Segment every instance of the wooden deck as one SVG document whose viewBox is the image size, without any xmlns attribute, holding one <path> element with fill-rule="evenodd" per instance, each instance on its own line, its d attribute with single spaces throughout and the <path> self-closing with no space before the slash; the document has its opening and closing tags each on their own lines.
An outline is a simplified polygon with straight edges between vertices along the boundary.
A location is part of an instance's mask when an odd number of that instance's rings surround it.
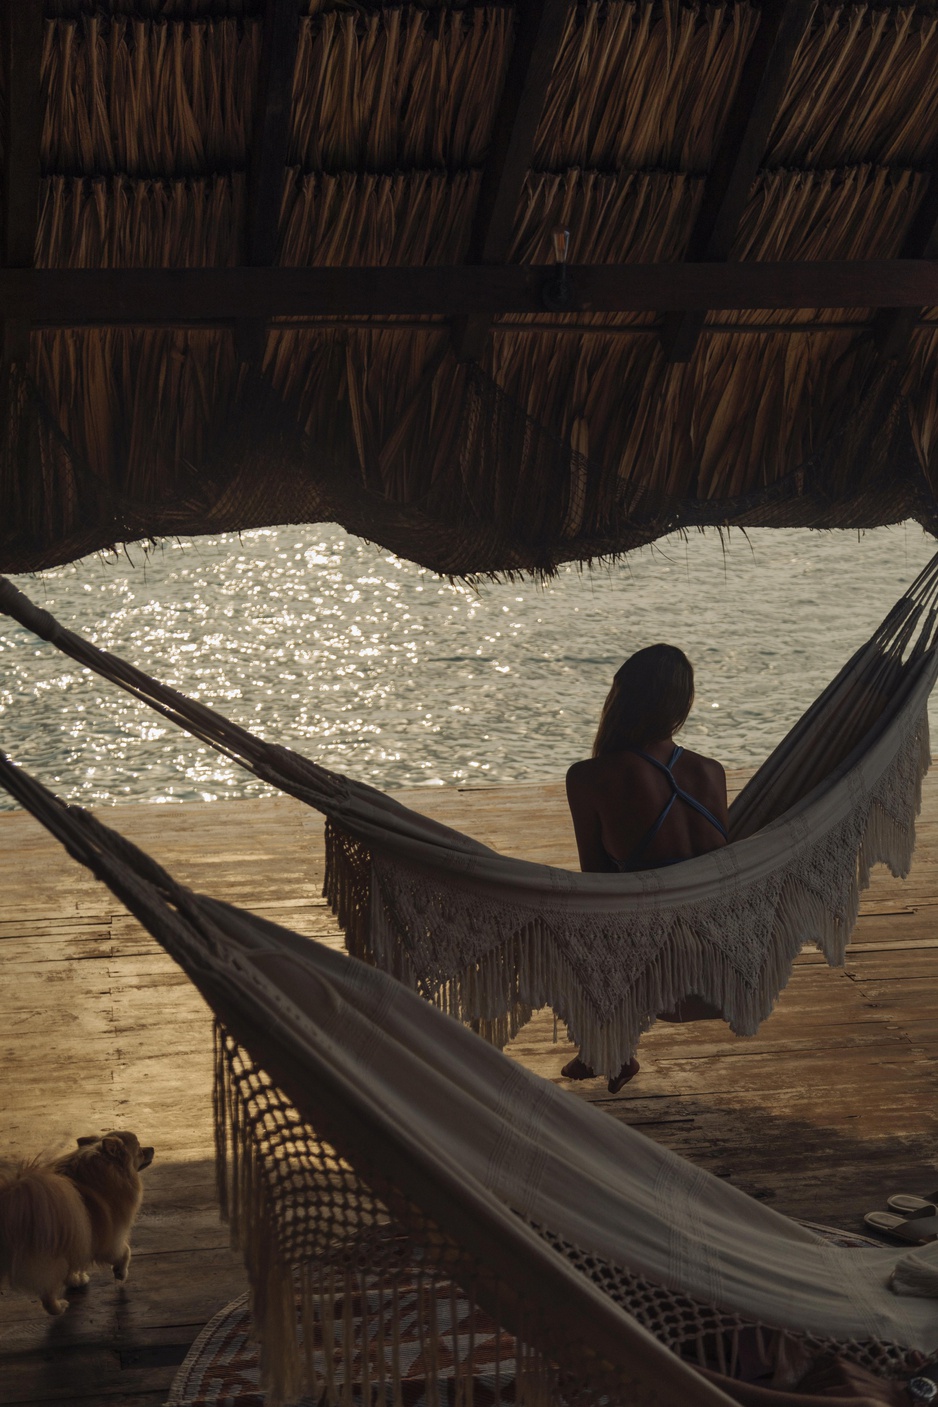
<svg viewBox="0 0 938 1407">
<path fill-rule="evenodd" d="M 137 923 L 23 813 L 0 814 L 0 951 L 4 960 L 0 1007 L 3 1084 L 0 1155 L 25 1156 L 110 1127 L 132 1128 L 157 1150 L 136 1232 L 131 1280 L 122 1288 L 100 1272 L 63 1318 L 51 1322 L 37 1304 L 12 1293 L 0 1300 L 0 1402 L 157 1407 L 195 1334 L 217 1309 L 245 1289 L 244 1276 L 215 1210 L 211 1145 L 209 1020 L 200 998 Z M 567 1088 L 784 1212 L 849 1227 L 895 1188 L 930 1192 L 935 1186 L 938 1073 L 938 779 L 927 785 L 915 867 L 905 884 L 878 875 L 869 893 L 845 970 L 830 971 L 815 953 L 804 952 L 778 1008 L 756 1039 L 737 1040 L 719 1023 L 657 1028 L 642 1042 L 642 1074 L 615 1099 L 600 1081 Z M 338 944 L 338 933 L 319 896 L 322 866 L 321 820 L 296 802 L 278 801 L 116 808 L 103 815 L 193 886 L 238 903 L 323 941 Z M 411 803 L 503 850 L 573 866 L 573 842 L 560 787 L 411 792 Z M 542 1015 L 513 1044 L 515 1058 L 555 1080 L 571 1047 L 551 1044 L 552 1022 Z"/>
</svg>

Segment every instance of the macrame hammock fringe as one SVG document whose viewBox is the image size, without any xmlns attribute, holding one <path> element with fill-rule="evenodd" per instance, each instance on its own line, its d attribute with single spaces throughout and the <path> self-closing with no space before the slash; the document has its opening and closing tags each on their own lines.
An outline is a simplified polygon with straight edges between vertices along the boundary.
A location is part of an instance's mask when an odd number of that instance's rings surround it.
<svg viewBox="0 0 938 1407">
<path fill-rule="evenodd" d="M 831 965 L 840 964 L 872 866 L 884 862 L 897 877 L 908 873 L 923 782 L 930 760 L 926 702 L 938 672 L 938 561 L 936 557 L 761 767 L 730 808 L 730 846 L 666 869 L 614 875 L 580 874 L 507 857 L 419 814 L 370 787 L 329 771 L 290 749 L 271 744 L 63 627 L 0 577 L 0 610 L 263 780 L 325 813 L 326 872 L 324 893 L 344 930 L 349 952 L 400 978 L 421 995 L 501 1047 L 535 1009 L 550 1006 L 597 1073 L 616 1074 L 658 1015 L 692 992 L 717 1005 L 736 1034 L 753 1034 L 772 1009 L 802 946 L 813 942 Z"/>
<path fill-rule="evenodd" d="M 938 1244 L 912 1253 L 838 1248 L 615 1120 L 531 1074 L 385 973 L 179 884 L 149 856 L 80 808 L 67 806 L 0 753 L 0 783 L 120 899 L 192 979 L 217 1016 L 215 1107 L 220 1198 L 246 1262 L 269 1407 L 309 1394 L 324 1407 L 405 1407 L 408 1365 L 417 1346 L 428 1407 L 471 1407 L 502 1402 L 541 1407 L 607 1402 L 613 1407 L 729 1407 L 719 1373 L 732 1373 L 741 1348 L 760 1353 L 783 1383 L 818 1352 L 832 1349 L 886 1376 L 899 1375 L 938 1351 Z M 494 1359 L 494 1389 L 476 1370 Z M 710 1366 L 710 1378 L 699 1375 L 686 1359 Z"/>
</svg>

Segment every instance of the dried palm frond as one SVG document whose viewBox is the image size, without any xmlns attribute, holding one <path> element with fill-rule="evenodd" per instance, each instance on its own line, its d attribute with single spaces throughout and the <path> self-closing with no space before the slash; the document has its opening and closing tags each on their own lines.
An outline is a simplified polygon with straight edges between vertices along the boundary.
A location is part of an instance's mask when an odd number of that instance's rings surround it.
<svg viewBox="0 0 938 1407">
<path fill-rule="evenodd" d="M 591 0 L 572 8 L 537 137 L 535 167 L 557 171 L 570 166 L 611 169 L 657 167 L 702 172 L 708 167 L 759 18 L 747 3 L 688 7 L 676 0 L 655 4 L 626 0 Z"/>
<path fill-rule="evenodd" d="M 28 363 L 6 376 L 0 433 L 0 552 L 3 565 L 38 565 L 131 533 L 224 528 L 329 515 L 443 571 L 551 570 L 557 561 L 620 550 L 686 521 L 869 523 L 909 512 L 934 525 L 938 462 L 938 329 L 917 328 L 905 362 L 879 360 L 865 310 L 712 311 L 689 364 L 668 365 L 650 313 L 497 317 L 481 368 L 457 363 L 445 318 L 278 320 L 267 329 L 261 360 L 240 364 L 232 328 L 37 330 Z M 44 114 L 37 264 L 48 267 L 214 267 L 242 261 L 265 6 L 255 0 L 55 0 L 47 6 L 43 62 Z M 278 261 L 291 266 L 455 264 L 466 257 L 519 15 L 513 2 L 310 0 L 300 15 L 289 141 L 280 202 Z M 685 256 L 706 181 L 760 17 L 748 3 L 685 4 L 678 0 L 582 0 L 570 9 L 514 225 L 509 258 L 528 265 L 550 262 L 552 228 L 571 230 L 573 263 L 676 262 Z M 734 260 L 888 259 L 900 253 L 926 190 L 925 159 L 938 143 L 938 16 L 928 4 L 818 8 L 798 52 L 767 159 L 737 229 Z"/>
<path fill-rule="evenodd" d="M 817 9 L 816 27 L 803 41 L 768 149 L 766 164 L 813 167 L 865 163 L 912 166 L 931 160 L 938 140 L 938 109 L 934 81 L 938 60 L 938 17 L 931 8 L 906 5 L 879 7 L 863 4 Z"/>
<path fill-rule="evenodd" d="M 294 98 L 290 163 L 306 170 L 342 171 L 346 170 L 391 171 L 415 167 L 450 168 L 478 165 L 484 155 L 512 41 L 512 10 L 503 4 L 431 11 L 415 7 L 349 12 L 331 11 L 302 22 Z"/>
<path fill-rule="evenodd" d="M 103 16 L 98 11 L 74 20 L 46 24 L 43 60 L 43 104 L 42 157 L 44 169 L 70 175 L 120 173 L 157 176 L 197 175 L 244 166 L 251 128 L 261 32 L 259 20 L 155 21 Z"/>
</svg>

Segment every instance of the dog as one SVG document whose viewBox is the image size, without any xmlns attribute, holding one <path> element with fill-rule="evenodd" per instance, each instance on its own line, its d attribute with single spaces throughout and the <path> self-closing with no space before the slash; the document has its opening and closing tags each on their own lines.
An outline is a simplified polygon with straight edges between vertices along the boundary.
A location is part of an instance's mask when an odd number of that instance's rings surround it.
<svg viewBox="0 0 938 1407">
<path fill-rule="evenodd" d="M 79 1137 L 75 1150 L 51 1162 L 33 1161 L 0 1164 L 0 1285 L 37 1294 L 49 1315 L 59 1315 L 69 1307 L 62 1295 L 65 1289 L 87 1285 L 91 1266 L 109 1263 L 118 1282 L 127 1279 L 131 1256 L 128 1237 L 142 1199 L 143 1187 L 139 1173 L 153 1161 L 154 1148 L 142 1146 L 132 1132 L 111 1132 L 105 1135 Z"/>
</svg>

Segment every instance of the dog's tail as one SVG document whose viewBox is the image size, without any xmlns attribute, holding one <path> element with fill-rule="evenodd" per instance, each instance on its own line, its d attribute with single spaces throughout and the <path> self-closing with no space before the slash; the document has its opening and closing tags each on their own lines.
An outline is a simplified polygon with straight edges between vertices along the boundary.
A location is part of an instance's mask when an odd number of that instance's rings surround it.
<svg viewBox="0 0 938 1407">
<path fill-rule="evenodd" d="M 80 1194 L 70 1181 L 37 1162 L 0 1163 L 0 1282 L 7 1282 L 18 1288 L 41 1292 L 60 1271 L 62 1281 L 72 1270 L 86 1266 L 91 1261 L 91 1229 L 88 1214 Z"/>
</svg>

